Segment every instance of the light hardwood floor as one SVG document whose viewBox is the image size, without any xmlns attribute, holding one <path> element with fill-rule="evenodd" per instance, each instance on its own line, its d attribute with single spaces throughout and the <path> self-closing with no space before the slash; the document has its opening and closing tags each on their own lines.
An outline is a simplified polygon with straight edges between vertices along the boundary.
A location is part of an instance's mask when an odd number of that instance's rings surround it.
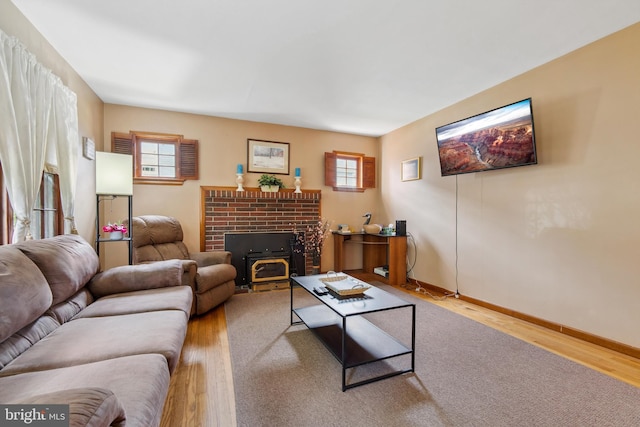
<svg viewBox="0 0 640 427">
<path fill-rule="evenodd" d="M 236 426 L 235 399 L 224 308 L 221 306 L 203 316 L 195 318 L 190 321 L 179 364 L 172 377 L 161 423 L 161 427 L 191 426 L 196 427 L 218 426 L 229 427 Z M 442 299 L 440 295 L 432 292 L 433 296 L 415 292 L 416 285 L 409 285 L 404 290 L 413 295 L 557 354 L 640 388 L 640 360 L 566 335 L 451 297 Z M 362 280 L 376 279 L 364 276 Z"/>
</svg>

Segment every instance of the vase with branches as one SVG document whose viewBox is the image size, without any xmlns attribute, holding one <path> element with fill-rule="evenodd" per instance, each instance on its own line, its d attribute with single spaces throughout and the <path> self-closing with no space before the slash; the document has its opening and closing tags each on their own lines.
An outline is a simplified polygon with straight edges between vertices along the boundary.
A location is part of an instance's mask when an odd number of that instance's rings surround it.
<svg viewBox="0 0 640 427">
<path fill-rule="evenodd" d="M 320 270 L 320 259 L 322 252 L 324 242 L 330 231 L 331 222 L 320 217 L 317 222 L 307 225 L 305 232 L 300 232 L 294 229 L 294 231 L 300 244 L 299 246 L 304 248 L 305 257 L 309 256 L 312 258 L 313 274 L 319 274 Z"/>
</svg>

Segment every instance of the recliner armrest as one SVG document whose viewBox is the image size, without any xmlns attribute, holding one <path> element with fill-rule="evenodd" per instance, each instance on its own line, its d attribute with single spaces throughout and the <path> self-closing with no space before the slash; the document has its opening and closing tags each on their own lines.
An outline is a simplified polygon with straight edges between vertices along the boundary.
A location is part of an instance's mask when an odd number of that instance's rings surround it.
<svg viewBox="0 0 640 427">
<path fill-rule="evenodd" d="M 98 298 L 106 295 L 141 290 L 182 285 L 185 268 L 182 260 L 167 260 L 146 264 L 130 265 L 115 267 L 95 275 L 88 284 L 87 287 L 94 297 Z"/>
<path fill-rule="evenodd" d="M 196 278 L 197 287 L 196 289 L 196 293 L 201 293 L 209 290 L 220 284 L 235 280 L 237 273 L 235 267 L 229 264 L 222 263 L 199 268 Z"/>
<path fill-rule="evenodd" d="M 198 267 L 201 267 L 218 264 L 231 264 L 231 252 L 227 251 L 214 251 L 210 252 L 194 252 L 189 254 L 191 259 L 196 260 Z"/>
</svg>

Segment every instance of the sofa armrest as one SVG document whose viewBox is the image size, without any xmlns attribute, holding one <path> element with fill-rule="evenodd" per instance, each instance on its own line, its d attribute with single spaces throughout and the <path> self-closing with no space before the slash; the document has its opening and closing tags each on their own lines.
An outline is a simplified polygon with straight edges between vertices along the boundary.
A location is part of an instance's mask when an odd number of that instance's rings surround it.
<svg viewBox="0 0 640 427">
<path fill-rule="evenodd" d="M 33 396 L 28 398 L 22 399 L 13 403 L 28 405 L 47 405 L 60 404 L 69 405 L 69 414 L 68 425 L 75 426 L 91 427 L 104 426 L 117 426 L 124 425 L 126 417 L 125 412 L 121 403 L 111 391 L 106 389 L 93 387 L 84 388 L 70 389 Z"/>
<path fill-rule="evenodd" d="M 93 277 L 87 286 L 90 292 L 97 298 L 107 295 L 141 290 L 182 285 L 183 281 L 184 266 L 182 260 L 167 260 L 147 264 L 129 265 L 112 268 L 97 274 Z"/>
<path fill-rule="evenodd" d="M 183 265 L 182 285 L 186 286 L 190 286 L 195 289 L 195 280 L 197 273 L 197 262 L 193 260 L 189 259 L 181 259 L 182 267 Z M 159 261 L 146 261 L 144 262 L 137 263 L 137 265 L 152 264 Z"/>
<path fill-rule="evenodd" d="M 196 261 L 192 260 L 181 260 L 183 266 L 182 285 L 189 286 L 195 288 L 194 284 L 197 273 L 197 265 Z"/>
<path fill-rule="evenodd" d="M 231 264 L 231 252 L 227 251 L 214 251 L 210 252 L 194 252 L 189 254 L 191 259 L 196 260 L 198 267 L 203 267 L 211 265 L 220 264 Z"/>
</svg>

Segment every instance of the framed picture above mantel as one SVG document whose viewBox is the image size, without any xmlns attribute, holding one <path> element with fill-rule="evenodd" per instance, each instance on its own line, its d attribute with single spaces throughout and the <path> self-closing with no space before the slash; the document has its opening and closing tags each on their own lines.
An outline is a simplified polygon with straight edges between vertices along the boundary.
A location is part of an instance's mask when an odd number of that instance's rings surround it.
<svg viewBox="0 0 640 427">
<path fill-rule="evenodd" d="M 290 146 L 289 143 L 283 142 L 270 141 L 253 139 L 247 139 L 247 172 L 289 175 Z"/>
</svg>

